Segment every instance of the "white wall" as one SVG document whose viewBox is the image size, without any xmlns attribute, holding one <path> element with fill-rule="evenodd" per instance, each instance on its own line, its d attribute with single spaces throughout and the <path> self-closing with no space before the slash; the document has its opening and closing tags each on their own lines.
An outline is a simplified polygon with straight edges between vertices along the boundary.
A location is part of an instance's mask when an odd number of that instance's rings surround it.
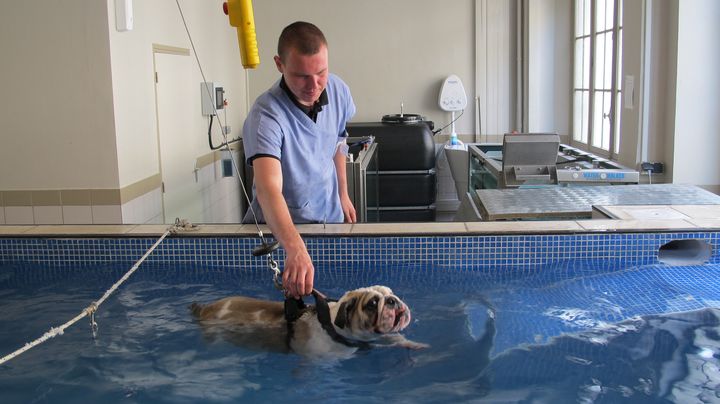
<svg viewBox="0 0 720 404">
<path fill-rule="evenodd" d="M 67 0 L 62 2 L 6 1 L 0 5 L 0 85 L 2 91 L 0 98 L 0 190 L 103 188 L 118 187 L 118 175 L 116 158 L 106 3 L 86 0 Z"/>
<path fill-rule="evenodd" d="M 671 178 L 673 167 L 672 159 L 675 100 L 675 86 L 677 55 L 677 1 L 649 1 L 644 3 L 639 1 L 624 1 L 623 41 L 621 85 L 624 94 L 621 98 L 621 145 L 618 161 L 626 166 L 637 168 L 642 161 L 665 162 L 665 172 L 663 176 L 666 181 Z M 633 105 L 628 104 L 626 94 L 631 90 L 625 87 L 627 75 L 634 78 Z"/>
<path fill-rule="evenodd" d="M 278 36 L 283 28 L 294 21 L 303 20 L 316 24 L 325 34 L 329 44 L 330 70 L 344 79 L 350 87 L 358 110 L 354 121 L 379 121 L 383 115 L 400 113 L 400 104 L 404 103 L 404 112 L 421 114 L 434 121 L 437 128 L 450 121 L 450 114 L 439 109 L 437 101 L 442 82 L 448 74 L 457 74 L 463 82 L 469 101 L 469 106 L 465 113 L 456 123 L 456 131 L 461 134 L 472 134 L 474 130 L 474 108 L 475 84 L 474 73 L 475 51 L 474 28 L 474 0 L 456 0 L 443 2 L 434 0 L 411 0 L 397 1 L 367 0 L 363 1 L 313 0 L 302 1 L 264 0 L 254 2 L 255 19 L 260 50 L 261 64 L 258 70 L 250 72 L 250 97 L 252 101 L 280 77 L 271 58 L 276 54 Z"/>
<path fill-rule="evenodd" d="M 529 10 L 528 25 L 528 131 L 555 133 L 565 136 L 570 135 L 572 80 L 572 21 L 572 0 L 533 0 L 527 2 Z"/>
<path fill-rule="evenodd" d="M 678 10 L 679 0 L 672 0 L 664 4 L 665 9 L 665 20 L 667 24 L 667 35 L 658 37 L 668 42 L 661 44 L 667 47 L 666 59 L 662 60 L 660 64 L 665 63 L 668 69 L 663 77 L 662 72 L 658 74 L 660 80 L 664 79 L 664 83 L 657 85 L 661 90 L 659 96 L 665 95 L 665 103 L 657 106 L 661 115 L 649 116 L 649 120 L 665 130 L 659 133 L 649 132 L 649 142 L 656 145 L 656 152 L 663 157 L 662 161 L 668 166 L 666 174 L 667 182 L 672 182 L 674 166 L 675 124 L 677 85 L 678 47 Z M 654 2 L 653 9 L 657 8 L 660 2 Z M 664 133 L 664 138 L 659 134 Z M 652 146 L 648 149 L 652 151 Z"/>
<path fill-rule="evenodd" d="M 476 8 L 475 32 L 477 48 L 476 53 L 476 73 L 477 91 L 480 113 L 477 118 L 481 136 L 474 140 L 482 142 L 491 142 L 500 140 L 499 135 L 520 129 L 521 122 L 518 116 L 519 112 L 517 98 L 519 81 L 517 60 L 519 31 L 517 18 L 518 6 L 517 1 L 508 1 L 478 0 Z"/>
<path fill-rule="evenodd" d="M 110 11 L 107 16 L 109 23 L 113 97 L 120 186 L 125 186 L 157 173 L 159 169 L 152 45 L 156 44 L 189 49 L 191 45 L 181 19 L 175 0 L 134 1 L 134 27 L 133 31 L 119 32 L 115 29 L 114 0 L 106 0 Z M 195 0 L 181 0 L 181 5 L 207 80 L 223 83 L 230 105 L 226 111 L 228 124 L 233 130 L 230 139 L 239 136 L 246 109 L 245 92 L 245 75 L 240 61 L 236 30 L 229 25 L 227 16 L 222 13 L 222 0 L 203 1 Z M 198 110 L 193 126 L 197 132 L 198 138 L 206 138 L 207 119 Z M 187 79 L 197 82 L 197 97 L 200 97 L 200 84 L 202 80 L 199 69 L 195 68 L 195 75 Z M 209 152 L 209 147 L 196 149 L 196 155 L 200 156 Z"/>
<path fill-rule="evenodd" d="M 678 20 L 677 78 L 674 140 L 673 183 L 688 183 L 702 185 L 720 185 L 720 160 L 717 155 L 720 150 L 720 76 L 717 71 L 720 64 L 720 24 L 720 2 L 713 0 L 698 0 L 691 2 L 679 1 Z M 702 161 L 706 164 L 696 164 Z"/>
<path fill-rule="evenodd" d="M 720 17 L 720 3 L 710 0 L 688 2 L 676 0 L 665 1 L 647 0 L 643 9 L 642 2 L 624 1 L 623 78 L 631 74 L 635 79 L 635 106 L 628 110 L 623 96 L 622 121 L 622 141 L 619 162 L 635 168 L 643 161 L 665 162 L 665 174 L 659 177 L 666 182 L 700 185 L 716 192 L 720 191 L 720 160 L 715 156 L 720 148 L 720 79 L 716 71 L 720 63 L 720 47 L 717 42 L 720 32 L 717 22 Z M 649 33 L 645 54 L 645 65 L 640 64 L 642 23 Z M 643 72 L 648 76 L 642 81 Z M 645 132 L 647 138 L 640 139 Z"/>
<path fill-rule="evenodd" d="M 174 0 L 134 1 L 135 26 L 131 32 L 117 32 L 115 26 L 114 1 L 66 0 L 61 2 L 3 2 L 0 6 L 0 88 L 4 89 L 0 102 L 0 190 L 120 188 L 158 173 L 158 158 L 152 56 L 152 44 L 190 47 Z M 227 122 L 233 129 L 232 138 L 239 135 L 245 109 L 245 76 L 240 63 L 236 32 L 222 12 L 222 1 L 183 0 L 182 4 L 208 79 L 224 83 L 231 103 Z M 198 113 L 197 120 L 203 122 L 207 119 Z M 201 82 L 199 71 L 194 80 Z"/>
<path fill-rule="evenodd" d="M 134 29 L 119 33 L 115 26 L 115 0 L 68 0 L 60 2 L 1 2 L 0 10 L 0 86 L 3 90 L 0 100 L 0 192 L 15 191 L 14 199 L 0 198 L 4 213 L 0 223 L 95 223 L 140 222 L 150 219 L 161 206 L 155 189 L 147 189 L 148 180 L 154 181 L 159 174 L 157 124 L 153 75 L 153 45 L 186 48 L 190 46 L 175 0 L 134 1 Z M 235 30 L 223 13 L 221 0 L 180 0 L 208 79 L 223 83 L 230 104 L 226 123 L 233 128 L 230 138 L 238 137 L 246 108 L 245 74 L 241 66 Z M 193 144 L 192 158 L 205 158 L 210 151 L 207 145 L 207 119 L 198 108 L 190 126 L 199 141 Z M 121 207 L 120 192 L 131 188 L 154 195 Z M 229 199 L 224 191 L 210 193 L 210 204 L 217 205 L 221 199 L 230 202 L 222 208 L 240 210 L 238 201 Z M 196 83 L 197 95 L 191 101 L 199 104 L 201 76 L 196 68 L 195 74 L 187 77 L 187 81 Z M 62 200 L 60 191 L 80 191 L 83 200 Z M 34 191 L 53 191 L 45 199 Z M 91 198 L 90 191 L 110 191 Z M 70 214 L 67 209 L 82 210 L 82 215 Z M 204 191 L 198 198 L 209 199 Z M 138 196 L 128 191 L 129 198 Z"/>
<path fill-rule="evenodd" d="M 174 0 L 135 1 L 135 28 L 129 32 L 115 31 L 114 0 L 64 0 L 60 2 L 7 1 L 0 3 L 0 128 L 0 190 L 117 189 L 159 173 L 152 65 L 152 44 L 190 48 Z M 399 112 L 400 102 L 405 103 L 405 112 L 423 114 L 440 126 L 450 119 L 437 105 L 437 96 L 443 77 L 454 72 L 462 78 L 471 103 L 456 127 L 459 134 L 474 134 L 474 96 L 483 98 L 484 133 L 500 133 L 513 128 L 513 84 L 498 74 L 512 61 L 514 0 L 392 1 L 308 0 L 301 2 L 266 0 L 254 2 L 261 57 L 261 68 L 248 74 L 250 102 L 280 76 L 271 63 L 280 29 L 299 18 L 317 23 L 330 40 L 331 68 L 351 85 L 358 108 L 357 120 L 377 121 L 384 114 Z M 718 28 L 718 1 L 698 0 L 693 2 L 646 0 L 652 4 L 653 38 L 650 64 L 648 160 L 665 162 L 673 181 L 706 185 L 720 184 L 718 120 Z M 181 0 L 208 79 L 224 83 L 231 103 L 228 115 L 233 137 L 238 135 L 244 118 L 246 89 L 234 31 L 220 11 L 222 0 Z M 553 60 L 536 59 L 534 74 L 558 82 L 571 75 L 569 56 L 563 65 L 562 22 L 569 18 L 571 0 L 530 0 L 530 5 L 553 19 L 553 31 L 544 31 L 552 41 Z M 531 95 L 544 112 L 537 116 L 538 130 L 554 129 L 561 133 L 569 131 L 570 95 L 556 85 Z M 625 1 L 624 74 L 641 75 L 638 57 L 641 31 L 636 27 L 642 20 L 641 1 Z M 639 107 L 632 111 L 623 110 L 623 139 L 634 139 L 640 128 Z M 636 140 L 622 146 L 621 162 L 632 166 L 636 161 Z M 494 128 L 489 129 L 489 116 L 496 116 Z M 550 42 L 544 42 L 545 56 L 551 52 Z"/>
<path fill-rule="evenodd" d="M 624 95 L 632 93 L 632 104 L 626 102 L 626 96 L 621 97 L 621 104 L 616 108 L 620 108 L 621 118 L 621 141 L 619 159 L 622 163 L 630 167 L 636 167 L 642 158 L 640 148 L 647 147 L 639 144 L 643 129 L 641 120 L 643 108 L 641 102 L 645 102 L 651 104 L 659 100 L 656 96 L 658 91 L 657 83 L 653 83 L 653 92 L 652 97 L 643 98 L 645 89 L 642 73 L 643 69 L 643 55 L 642 48 L 644 16 L 644 11 L 641 1 L 625 1 L 623 12 L 623 44 L 621 56 L 622 60 L 620 89 Z M 656 41 L 655 46 L 651 43 L 647 45 L 652 49 L 647 54 L 649 60 L 645 62 L 653 66 L 659 66 L 659 63 L 653 63 L 653 58 L 659 58 L 661 50 L 665 48 L 659 46 L 660 42 Z M 634 89 L 626 88 L 625 83 L 628 76 L 633 76 Z M 653 73 L 647 82 L 652 82 L 660 77 Z M 650 22 L 646 24 L 650 29 L 655 25 Z M 658 107 L 654 106 L 648 110 L 654 110 Z"/>
</svg>

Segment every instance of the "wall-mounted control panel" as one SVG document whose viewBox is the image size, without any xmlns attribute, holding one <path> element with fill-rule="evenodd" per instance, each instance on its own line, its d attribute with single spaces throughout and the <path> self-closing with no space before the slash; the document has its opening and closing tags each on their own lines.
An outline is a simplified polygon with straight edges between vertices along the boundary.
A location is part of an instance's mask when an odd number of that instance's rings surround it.
<svg viewBox="0 0 720 404">
<path fill-rule="evenodd" d="M 207 116 L 212 115 L 216 115 L 216 112 L 224 109 L 224 88 L 219 83 L 213 82 L 204 82 L 200 84 L 200 90 L 202 114 Z"/>
<path fill-rule="evenodd" d="M 464 110 L 467 106 L 467 97 L 464 88 L 460 79 L 458 76 L 453 74 L 447 77 L 443 83 L 439 97 L 439 105 L 442 110 L 451 112 Z"/>
</svg>

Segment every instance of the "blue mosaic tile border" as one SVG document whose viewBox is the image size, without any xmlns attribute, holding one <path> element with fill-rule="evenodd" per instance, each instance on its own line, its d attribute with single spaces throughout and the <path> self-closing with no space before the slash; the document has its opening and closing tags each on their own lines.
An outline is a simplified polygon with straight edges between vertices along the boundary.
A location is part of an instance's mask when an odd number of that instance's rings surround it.
<svg viewBox="0 0 720 404">
<path fill-rule="evenodd" d="M 474 235 L 440 236 L 305 237 L 308 249 L 316 265 L 338 267 L 346 266 L 363 267 L 407 265 L 466 271 L 495 272 L 504 268 L 528 269 L 575 260 L 592 261 L 609 270 L 634 265 L 658 264 L 657 253 L 661 246 L 673 240 L 686 239 L 703 240 L 710 244 L 713 252 L 710 263 L 720 263 L 720 232 L 678 232 L 674 233 L 624 233 L 547 235 Z M 157 238 L 0 238 L 0 262 L 28 262 L 51 266 L 69 266 L 94 265 L 112 262 L 136 262 L 155 242 Z M 235 268 L 266 267 L 266 259 L 251 256 L 251 251 L 259 243 L 255 237 L 169 237 L 147 259 L 146 264 L 189 264 L 210 267 L 231 267 Z M 281 250 L 275 257 L 282 268 L 284 256 Z"/>
</svg>

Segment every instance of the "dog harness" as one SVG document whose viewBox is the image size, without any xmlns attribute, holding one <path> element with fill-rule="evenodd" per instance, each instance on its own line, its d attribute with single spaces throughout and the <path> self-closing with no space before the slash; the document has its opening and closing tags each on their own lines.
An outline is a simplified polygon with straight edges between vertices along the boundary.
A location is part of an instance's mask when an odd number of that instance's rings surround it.
<svg viewBox="0 0 720 404">
<path fill-rule="evenodd" d="M 284 306 L 284 310 L 287 327 L 287 335 L 286 342 L 289 349 L 290 343 L 294 335 L 294 323 L 306 312 L 313 311 L 317 314 L 317 318 L 325 332 L 330 336 L 332 340 L 346 346 L 361 349 L 370 349 L 370 344 L 363 341 L 352 341 L 341 335 L 337 332 L 332 323 L 329 308 L 328 301 L 337 301 L 328 298 L 313 288 L 312 293 L 316 303 L 316 306 L 308 306 L 303 302 L 302 298 L 296 299 L 289 297 L 285 299 Z"/>
</svg>

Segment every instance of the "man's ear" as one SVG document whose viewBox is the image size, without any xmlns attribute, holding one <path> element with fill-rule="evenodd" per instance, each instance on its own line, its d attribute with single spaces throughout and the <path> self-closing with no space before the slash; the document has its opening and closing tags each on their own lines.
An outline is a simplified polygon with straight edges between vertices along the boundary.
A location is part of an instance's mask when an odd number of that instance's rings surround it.
<svg viewBox="0 0 720 404">
<path fill-rule="evenodd" d="M 283 69 L 284 70 L 281 58 L 280 57 L 276 55 L 275 57 L 274 55 L 274 59 L 276 66 L 277 70 L 282 74 L 284 73 Z"/>
<path fill-rule="evenodd" d="M 347 301 L 342 302 L 339 307 L 334 321 L 334 324 L 341 329 L 343 329 L 348 325 L 351 318 L 351 313 L 354 308 L 356 299 L 352 298 Z"/>
</svg>

